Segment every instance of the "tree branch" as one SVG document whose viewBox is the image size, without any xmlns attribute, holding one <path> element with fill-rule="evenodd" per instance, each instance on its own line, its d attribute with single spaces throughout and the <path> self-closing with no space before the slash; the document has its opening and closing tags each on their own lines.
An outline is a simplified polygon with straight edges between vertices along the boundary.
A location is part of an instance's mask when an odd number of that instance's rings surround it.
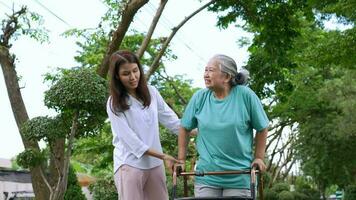
<svg viewBox="0 0 356 200">
<path fill-rule="evenodd" d="M 166 72 L 166 71 L 164 68 L 163 70 L 166 75 L 166 77 L 159 73 L 158 75 L 162 78 L 166 80 L 171 86 L 177 95 L 182 104 L 187 105 L 187 101 L 185 99 L 179 92 L 177 87 L 176 87 L 171 79 Z"/>
<path fill-rule="evenodd" d="M 76 111 L 74 114 L 72 122 L 71 132 L 69 137 L 68 142 L 67 150 L 65 154 L 63 170 L 63 181 L 61 185 L 62 186 L 63 194 L 61 190 L 60 200 L 62 197 L 64 197 L 64 191 L 66 190 L 68 182 L 68 174 L 70 162 L 70 158 L 72 153 L 72 149 L 74 141 L 74 139 L 78 129 L 78 125 L 79 111 Z"/>
<path fill-rule="evenodd" d="M 44 174 L 42 168 L 40 171 L 39 169 L 40 175 L 43 181 L 47 187 L 50 193 L 50 197 L 53 193 L 53 190 L 47 179 Z"/>
<path fill-rule="evenodd" d="M 137 57 L 140 59 L 143 55 L 146 50 L 151 39 L 154 31 L 159 20 L 166 4 L 169 1 L 167 0 L 161 0 L 160 3 L 160 4 L 152 21 L 146 36 L 143 41 L 138 51 L 137 52 Z"/>
<path fill-rule="evenodd" d="M 171 33 L 164 43 L 161 50 L 160 50 L 158 54 L 155 58 L 148 71 L 146 75 L 146 79 L 149 80 L 150 76 L 156 71 L 159 66 L 159 62 L 167 48 L 172 39 L 180 28 L 188 21 L 197 14 L 216 1 L 217 0 L 212 0 L 202 6 L 187 17 L 182 21 L 175 27 L 173 28 Z"/>
<path fill-rule="evenodd" d="M 296 161 L 296 158 L 294 157 L 291 162 L 289 166 L 290 167 L 287 167 L 286 171 L 284 172 L 286 173 L 284 173 L 282 178 L 284 179 L 287 178 L 288 175 L 292 167 Z"/>
<path fill-rule="evenodd" d="M 9 43 L 9 41 L 15 32 L 19 29 L 18 20 L 21 16 L 27 12 L 27 8 L 25 7 L 21 7 L 21 8 L 19 11 L 15 12 L 13 10 L 13 14 L 9 16 L 9 21 L 8 19 L 4 28 L 3 26 L 3 33 L 0 37 L 0 45 L 6 47 L 6 48 L 10 48 L 11 46 Z"/>
<path fill-rule="evenodd" d="M 271 154 L 271 157 L 267 166 L 267 171 L 269 171 L 272 167 L 274 156 L 276 155 L 277 151 L 278 144 L 281 139 L 282 134 L 277 135 L 279 136 L 277 140 L 277 142 Z"/>
<path fill-rule="evenodd" d="M 109 70 L 109 59 L 112 53 L 119 49 L 120 46 L 129 27 L 134 17 L 138 10 L 148 2 L 148 0 L 132 0 L 130 1 L 129 1 L 124 10 L 122 14 L 122 18 L 120 23 L 118 27 L 114 33 L 111 41 L 107 49 L 103 60 L 100 66 L 97 71 L 98 74 L 102 77 L 106 78 L 108 70 Z"/>
<path fill-rule="evenodd" d="M 266 146 L 266 150 L 268 150 L 270 146 L 277 138 L 278 137 L 281 135 L 283 130 L 285 126 L 282 126 L 272 134 L 269 136 L 273 135 L 273 138 L 269 140 L 267 145 Z"/>
</svg>

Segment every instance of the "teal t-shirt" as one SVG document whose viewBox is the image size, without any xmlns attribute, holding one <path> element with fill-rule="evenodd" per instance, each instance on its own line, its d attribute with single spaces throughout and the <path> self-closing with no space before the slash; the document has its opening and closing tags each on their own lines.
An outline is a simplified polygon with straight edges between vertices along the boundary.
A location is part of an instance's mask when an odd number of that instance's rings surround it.
<svg viewBox="0 0 356 200">
<path fill-rule="evenodd" d="M 237 85 L 233 87 L 228 95 L 223 99 L 217 99 L 212 91 L 208 89 L 204 89 L 200 90 L 195 93 L 187 106 L 180 124 L 188 130 L 198 128 L 199 132 L 197 138 L 197 148 L 199 155 L 196 171 L 221 171 L 249 169 L 253 160 L 252 143 L 253 145 L 253 129 L 260 131 L 268 127 L 269 122 L 262 105 L 256 94 L 249 87 Z M 250 189 L 250 184 L 249 175 L 222 175 L 218 176 L 212 175 L 207 176 L 196 177 L 196 183 L 225 188 L 239 188 Z"/>
</svg>

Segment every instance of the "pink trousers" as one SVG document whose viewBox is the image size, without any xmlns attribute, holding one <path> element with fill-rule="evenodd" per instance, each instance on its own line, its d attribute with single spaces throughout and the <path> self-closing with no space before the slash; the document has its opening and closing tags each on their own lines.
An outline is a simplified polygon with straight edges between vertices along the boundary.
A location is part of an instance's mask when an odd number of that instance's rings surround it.
<svg viewBox="0 0 356 200">
<path fill-rule="evenodd" d="M 132 167 L 127 165 L 123 165 L 117 171 L 114 176 L 115 184 L 117 188 L 119 195 L 119 200 L 168 200 L 168 195 L 166 183 L 166 178 L 163 165 L 150 169 L 140 169 Z"/>
</svg>

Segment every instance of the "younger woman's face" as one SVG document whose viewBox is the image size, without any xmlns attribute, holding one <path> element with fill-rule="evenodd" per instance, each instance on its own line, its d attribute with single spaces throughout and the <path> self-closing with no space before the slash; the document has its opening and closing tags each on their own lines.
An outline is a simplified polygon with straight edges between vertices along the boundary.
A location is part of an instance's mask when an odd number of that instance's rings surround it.
<svg viewBox="0 0 356 200">
<path fill-rule="evenodd" d="M 140 78 L 140 71 L 138 65 L 135 63 L 125 63 L 120 66 L 118 74 L 120 80 L 126 89 L 129 93 L 134 94 L 138 85 Z"/>
</svg>

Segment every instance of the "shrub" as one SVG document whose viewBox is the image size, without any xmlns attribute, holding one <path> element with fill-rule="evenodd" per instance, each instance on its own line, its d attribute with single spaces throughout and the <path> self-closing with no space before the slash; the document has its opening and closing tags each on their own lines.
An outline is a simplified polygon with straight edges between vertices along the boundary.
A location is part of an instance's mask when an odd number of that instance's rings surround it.
<svg viewBox="0 0 356 200">
<path fill-rule="evenodd" d="M 93 184 L 89 186 L 89 190 L 93 193 L 93 199 L 96 200 L 117 200 L 118 198 L 118 194 L 115 186 L 114 181 L 112 176 L 108 176 L 101 179 L 99 179 Z"/>
<path fill-rule="evenodd" d="M 293 192 L 294 200 L 311 200 L 307 195 L 299 192 Z"/>
<path fill-rule="evenodd" d="M 286 183 L 275 183 L 277 184 L 273 185 L 272 190 L 276 192 L 277 193 L 281 193 L 283 191 L 288 191 L 290 190 L 290 186 Z"/>
<path fill-rule="evenodd" d="M 278 200 L 294 200 L 294 196 L 292 192 L 288 191 L 282 191 L 282 192 L 278 194 Z"/>
<path fill-rule="evenodd" d="M 265 189 L 263 193 L 264 193 L 264 199 L 267 200 L 276 200 L 277 198 L 278 193 L 277 193 L 274 191 L 270 189 Z"/>
<path fill-rule="evenodd" d="M 347 187 L 346 186 L 344 200 L 355 200 L 356 198 L 356 185 L 351 185 Z"/>
<path fill-rule="evenodd" d="M 77 180 L 77 177 L 73 168 L 70 166 L 69 170 L 68 179 L 67 189 L 65 193 L 64 200 L 86 200 L 86 199 Z"/>
</svg>

